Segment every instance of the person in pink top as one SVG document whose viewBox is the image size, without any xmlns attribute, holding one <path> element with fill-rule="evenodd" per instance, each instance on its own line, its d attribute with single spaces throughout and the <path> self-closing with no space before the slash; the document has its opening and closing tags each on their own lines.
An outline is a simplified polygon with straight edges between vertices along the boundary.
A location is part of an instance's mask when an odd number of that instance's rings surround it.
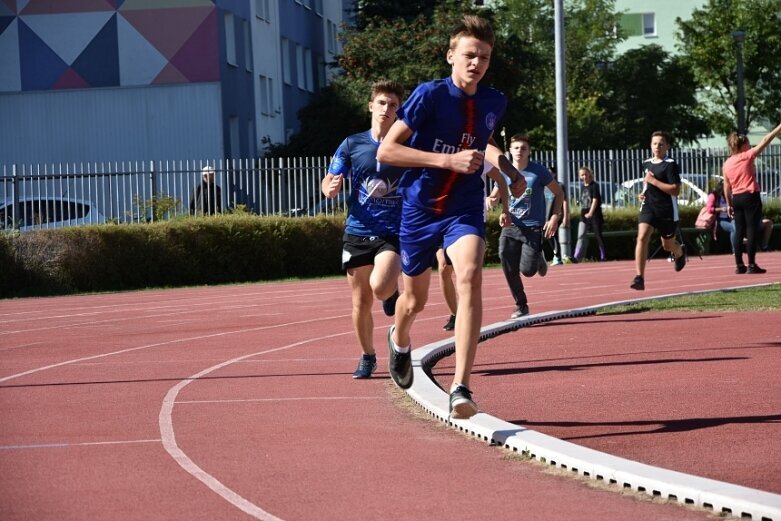
<svg viewBox="0 0 781 521">
<path fill-rule="evenodd" d="M 760 194 L 760 186 L 757 180 L 754 162 L 756 158 L 781 132 L 781 123 L 771 131 L 756 146 L 751 147 L 747 136 L 733 132 L 727 138 L 730 156 L 723 165 L 724 191 L 728 214 L 735 219 L 736 235 L 736 242 L 739 246 L 745 236 L 748 261 L 748 267 L 743 262 L 742 248 L 735 248 L 736 274 L 746 273 L 759 274 L 767 272 L 755 263 L 756 247 L 756 240 L 762 217 L 762 204 Z"/>
</svg>

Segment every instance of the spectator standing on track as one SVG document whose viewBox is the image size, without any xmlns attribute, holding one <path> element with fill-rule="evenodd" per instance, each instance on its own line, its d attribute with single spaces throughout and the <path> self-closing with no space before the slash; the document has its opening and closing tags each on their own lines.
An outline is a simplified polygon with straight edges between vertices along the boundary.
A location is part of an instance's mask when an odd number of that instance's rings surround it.
<svg viewBox="0 0 781 521">
<path fill-rule="evenodd" d="M 202 168 L 202 180 L 196 187 L 191 198 L 190 205 L 190 213 L 193 215 L 212 215 L 222 213 L 222 203 L 221 188 L 216 184 L 215 177 L 215 171 L 213 167 L 207 165 Z"/>
<path fill-rule="evenodd" d="M 760 195 L 760 186 L 757 179 L 754 162 L 756 158 L 781 132 L 781 123 L 761 139 L 758 145 L 751 147 L 747 136 L 733 132 L 726 139 L 731 156 L 723 164 L 724 190 L 729 215 L 734 218 L 736 231 L 736 244 L 740 245 L 745 237 L 747 241 L 746 245 L 748 266 L 743 263 L 742 248 L 735 248 L 734 252 L 737 274 L 749 273 L 754 274 L 766 273 L 765 269 L 759 267 L 755 261 L 757 242 L 762 216 L 762 203 Z"/>
<path fill-rule="evenodd" d="M 345 175 L 349 175 L 352 189 L 349 195 L 342 254 L 342 265 L 352 292 L 352 321 L 356 336 L 363 352 L 353 376 L 357 379 L 369 378 L 377 368 L 373 337 L 374 327 L 372 308 L 374 297 L 383 301 L 383 309 L 386 315 L 393 316 L 398 295 L 398 279 L 400 272 L 399 241 L 398 236 L 401 211 L 401 197 L 397 190 L 403 169 L 377 162 L 377 149 L 394 122 L 404 94 L 401 83 L 381 79 L 372 85 L 368 109 L 371 114 L 371 129 L 349 136 L 340 145 L 321 184 L 321 191 L 327 198 L 334 198 L 340 193 Z"/>
<path fill-rule="evenodd" d="M 510 149 L 514 167 L 525 177 L 527 185 L 525 193 L 519 197 L 510 196 L 510 213 L 512 217 L 512 226 L 503 228 L 499 240 L 499 255 L 503 271 L 516 307 L 510 318 L 519 318 L 529 313 L 528 299 L 524 290 L 521 274 L 526 277 L 531 277 L 538 273 L 542 278 L 546 275 L 548 267 L 542 249 L 544 237 L 548 239 L 554 236 L 558 228 L 564 197 L 562 188 L 545 166 L 530 160 L 531 149 L 528 136 L 521 134 L 511 136 Z M 546 205 L 544 191 L 547 187 L 554 195 L 550 216 L 546 219 Z M 491 196 L 500 190 L 498 186 L 493 189 Z"/>
<path fill-rule="evenodd" d="M 508 174 L 515 183 L 512 190 L 519 195 L 525 188 L 525 181 L 493 143 L 492 134 L 507 107 L 507 98 L 498 90 L 478 85 L 488 68 L 495 39 L 491 24 L 478 16 L 466 15 L 451 33 L 446 59 L 452 68 L 450 77 L 424 83 L 418 86 L 402 108 L 400 118 L 391 129 L 378 150 L 380 162 L 408 168 L 401 181 L 403 200 L 400 234 L 404 291 L 398 300 L 394 324 L 388 332 L 390 374 L 400 388 L 410 388 L 413 380 L 410 331 L 416 317 L 424 308 L 428 296 L 432 262 L 438 248 L 443 246 L 453 263 L 459 300 L 455 328 L 455 372 L 450 390 L 450 415 L 454 418 L 469 418 L 478 411 L 469 388 L 482 318 L 482 269 L 485 247 L 484 199 L 485 185 L 480 174 L 486 160 Z"/>
<path fill-rule="evenodd" d="M 573 262 L 571 258 L 562 256 L 562 252 L 561 243 L 557 231 L 550 239 L 552 250 L 553 258 L 550 264 L 552 266 Z M 564 190 L 563 184 L 557 181 L 562 190 L 563 195 L 562 208 L 559 218 L 559 228 L 562 228 L 569 233 L 570 213 L 567 194 Z M 545 191 L 547 214 L 549 220 L 553 210 L 553 202 L 556 198 L 551 191 L 546 189 Z M 548 168 L 555 181 L 557 174 L 555 165 Z"/>
<path fill-rule="evenodd" d="M 666 131 L 655 131 L 651 137 L 652 157 L 643 162 L 644 184 L 643 191 L 640 195 L 641 204 L 638 220 L 638 233 L 635 253 L 636 275 L 629 287 L 636 290 L 645 290 L 644 274 L 648 253 L 648 246 L 654 229 L 659 231 L 663 248 L 674 256 L 675 271 L 681 271 L 686 263 L 685 251 L 675 238 L 679 219 L 677 200 L 681 183 L 679 166 L 668 154 L 671 147 L 671 137 Z"/>
<path fill-rule="evenodd" d="M 581 261 L 586 253 L 589 241 L 587 234 L 589 230 L 593 231 L 599 247 L 599 258 L 600 262 L 606 261 L 606 250 L 602 232 L 604 221 L 602 210 L 602 197 L 599 184 L 595 180 L 590 168 L 582 166 L 577 173 L 583 184 L 580 197 L 581 217 L 578 227 L 578 235 L 574 257 L 577 262 Z"/>
</svg>

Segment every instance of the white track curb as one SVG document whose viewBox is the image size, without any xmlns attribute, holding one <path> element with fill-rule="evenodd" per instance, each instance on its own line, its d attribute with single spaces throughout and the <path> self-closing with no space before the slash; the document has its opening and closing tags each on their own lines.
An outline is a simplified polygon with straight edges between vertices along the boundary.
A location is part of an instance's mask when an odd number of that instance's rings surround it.
<svg viewBox="0 0 781 521">
<path fill-rule="evenodd" d="M 413 385 L 407 391 L 408 395 L 434 418 L 493 445 L 499 445 L 556 467 L 568 470 L 579 475 L 687 505 L 706 508 L 715 512 L 764 521 L 781 521 L 781 495 L 648 465 L 573 444 L 505 421 L 485 413 L 479 413 L 468 420 L 452 420 L 448 417 L 449 397 L 434 381 L 427 372 L 440 360 L 454 351 L 454 340 L 450 338 L 413 350 L 412 361 L 414 376 Z M 565 311 L 558 311 L 526 316 L 520 319 L 496 323 L 481 329 L 481 341 L 502 334 L 541 322 L 594 314 L 603 308 L 651 300 L 713 292 L 706 290 L 615 302 Z M 717 291 L 733 291 L 739 288 L 725 288 Z"/>
</svg>

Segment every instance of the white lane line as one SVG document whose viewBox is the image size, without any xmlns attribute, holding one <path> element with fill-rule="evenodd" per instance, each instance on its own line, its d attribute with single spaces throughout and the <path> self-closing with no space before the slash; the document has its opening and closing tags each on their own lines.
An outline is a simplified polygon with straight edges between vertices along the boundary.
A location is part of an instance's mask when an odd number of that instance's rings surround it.
<svg viewBox="0 0 781 521">
<path fill-rule="evenodd" d="M 337 315 L 329 317 L 318 317 L 318 318 L 272 325 L 254 327 L 216 333 L 176 339 L 129 348 L 116 351 L 69 360 L 32 369 L 0 378 L 0 383 L 24 376 L 51 369 L 77 363 L 90 361 L 150 348 L 202 340 L 206 339 L 280 328 L 290 326 L 330 320 L 344 317 L 346 315 Z M 337 335 L 343 335 L 346 333 L 340 333 Z"/>
<path fill-rule="evenodd" d="M 325 397 L 309 397 L 287 398 L 266 398 L 244 399 L 205 400 L 179 400 L 174 403 L 179 404 L 212 404 L 235 403 L 248 403 L 265 402 L 269 403 L 303 401 L 338 401 L 343 400 L 347 401 L 352 400 L 385 400 L 385 397 L 379 396 L 367 396 L 363 397 L 355 396 L 327 396 Z"/>
<path fill-rule="evenodd" d="M 53 448 L 64 448 L 90 446 L 121 445 L 147 443 L 160 443 L 161 439 L 126 440 L 91 442 L 84 442 L 72 443 L 68 442 L 41 444 L 28 444 L 6 445 L 0 445 L 0 450 L 15 450 L 30 449 Z"/>
<path fill-rule="evenodd" d="M 212 372 L 251 357 L 282 351 L 313 342 L 344 335 L 346 333 L 339 333 L 309 339 L 231 359 L 205 369 L 180 382 L 169 390 L 163 401 L 159 416 L 159 425 L 164 448 L 183 469 L 231 504 L 251 516 L 264 521 L 282 521 L 281 519 L 267 512 L 255 504 L 241 496 L 221 482 L 215 477 L 202 469 L 180 449 L 176 442 L 172 416 L 174 406 L 177 402 L 176 398 L 182 389 L 192 382 Z"/>
</svg>

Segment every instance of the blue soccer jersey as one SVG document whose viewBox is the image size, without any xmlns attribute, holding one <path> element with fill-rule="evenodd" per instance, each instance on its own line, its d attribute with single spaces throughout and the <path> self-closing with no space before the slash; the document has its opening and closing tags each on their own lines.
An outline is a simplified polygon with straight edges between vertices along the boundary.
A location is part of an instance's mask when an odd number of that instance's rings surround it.
<svg viewBox="0 0 781 521">
<path fill-rule="evenodd" d="M 525 169 L 520 172 L 524 177 L 527 183 L 527 189 L 521 196 L 516 198 L 510 195 L 509 208 L 513 223 L 517 226 L 526 226 L 530 227 L 543 226 L 546 220 L 546 211 L 545 188 L 553 179 L 552 175 L 546 167 L 536 162 L 530 161 Z M 510 180 L 507 175 L 503 174 L 509 186 Z"/>
<path fill-rule="evenodd" d="M 419 85 L 406 101 L 397 115 L 413 132 L 410 142 L 411 147 L 419 150 L 441 153 L 455 153 L 465 149 L 485 151 L 489 139 L 498 121 L 504 114 L 507 104 L 505 95 L 493 88 L 480 86 L 475 94 L 470 97 L 456 86 L 449 77 Z M 401 181 L 401 190 L 406 204 L 437 215 L 449 216 L 483 211 L 485 187 L 479 171 L 470 176 L 440 169 L 426 168 L 407 169 Z"/>
<path fill-rule="evenodd" d="M 401 196 L 397 190 L 404 168 L 380 164 L 375 157 L 380 143 L 373 139 L 370 130 L 349 136 L 343 141 L 335 153 L 328 170 L 333 175 L 349 176 L 352 188 L 348 200 L 348 213 L 345 230 L 348 234 L 364 236 L 381 236 L 398 235 L 401 210 Z"/>
</svg>

